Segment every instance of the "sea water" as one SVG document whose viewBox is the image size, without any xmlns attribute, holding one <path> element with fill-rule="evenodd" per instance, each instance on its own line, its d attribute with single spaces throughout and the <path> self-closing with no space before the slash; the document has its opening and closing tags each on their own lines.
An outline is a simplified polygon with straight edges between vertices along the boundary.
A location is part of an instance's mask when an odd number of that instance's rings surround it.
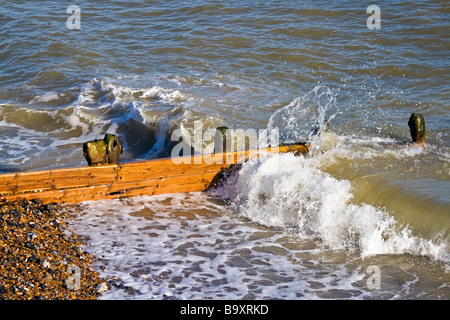
<svg viewBox="0 0 450 320">
<path fill-rule="evenodd" d="M 107 2 L 7 1 L 0 9 L 0 171 L 9 172 L 85 166 L 82 143 L 103 137 L 106 132 L 117 134 L 125 149 L 120 161 L 126 162 L 170 156 L 175 143 L 171 133 L 180 128 L 195 135 L 195 122 L 201 121 L 203 131 L 223 125 L 233 129 L 278 130 L 280 143 L 310 142 L 312 146 L 309 156 L 275 155 L 246 163 L 218 187 L 207 192 L 143 197 L 83 203 L 73 220 L 73 229 L 86 239 L 86 249 L 96 256 L 95 266 L 103 276 L 113 278 L 119 284 L 103 294 L 101 299 L 378 299 L 450 299 L 449 249 L 450 231 L 449 66 L 448 4 L 444 1 L 378 1 L 379 17 L 365 5 L 348 1 L 111 1 Z M 401 146 L 410 139 L 407 122 L 412 111 L 424 114 L 427 128 L 426 148 Z M 375 21 L 377 28 L 371 28 L 367 21 Z M 68 10 L 71 4 L 80 10 Z"/>
</svg>

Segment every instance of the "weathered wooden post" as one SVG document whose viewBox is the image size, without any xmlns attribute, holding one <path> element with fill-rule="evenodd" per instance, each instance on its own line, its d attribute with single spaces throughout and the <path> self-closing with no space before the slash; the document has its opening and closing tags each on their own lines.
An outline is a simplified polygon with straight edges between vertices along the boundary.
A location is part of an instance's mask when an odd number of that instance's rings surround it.
<svg viewBox="0 0 450 320">
<path fill-rule="evenodd" d="M 83 144 L 83 149 L 84 155 L 87 161 L 89 166 L 96 165 L 106 164 L 108 159 L 107 156 L 106 145 L 104 140 L 93 140 L 95 141 L 90 141 Z"/>
<path fill-rule="evenodd" d="M 87 161 L 90 166 L 94 165 L 111 164 L 119 164 L 119 160 L 120 156 L 123 152 L 123 148 L 119 141 L 118 136 L 106 133 L 103 140 L 96 140 L 87 142 L 83 144 L 83 149 L 84 155 Z"/>
<path fill-rule="evenodd" d="M 105 136 L 104 140 L 106 145 L 106 150 L 108 158 L 108 163 L 110 163 L 119 164 L 119 160 L 120 156 L 123 152 L 123 150 L 122 146 L 119 141 L 118 137 L 115 135 L 110 134 L 106 133 Z"/>
<path fill-rule="evenodd" d="M 422 144 L 425 142 L 426 133 L 425 122 L 424 117 L 419 113 L 412 113 L 408 122 L 408 126 L 410 127 L 410 132 L 413 143 Z"/>
</svg>

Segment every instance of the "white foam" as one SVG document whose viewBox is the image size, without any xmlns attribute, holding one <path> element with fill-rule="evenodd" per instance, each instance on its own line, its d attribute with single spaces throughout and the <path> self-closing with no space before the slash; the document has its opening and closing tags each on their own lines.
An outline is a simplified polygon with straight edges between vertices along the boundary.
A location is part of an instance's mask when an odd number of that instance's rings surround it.
<svg viewBox="0 0 450 320">
<path fill-rule="evenodd" d="M 82 115 L 82 108 L 74 108 L 72 113 L 71 114 L 67 116 L 65 115 L 61 115 L 61 116 L 69 125 L 72 130 L 76 128 L 76 127 L 80 127 L 84 133 L 85 133 L 89 132 L 89 121 L 90 122 L 94 122 L 96 121 L 91 118 L 93 117 L 88 117 L 90 118 L 87 123 L 81 120 L 83 119 L 87 119 L 86 115 Z"/>
<path fill-rule="evenodd" d="M 437 243 L 414 236 L 408 228 L 399 226 L 393 217 L 384 210 L 365 204 L 352 204 L 351 182 L 344 180 L 339 180 L 318 169 L 319 162 L 314 158 L 295 157 L 291 154 L 282 154 L 258 161 L 245 163 L 239 173 L 235 193 L 229 191 L 225 192 L 237 212 L 254 221 L 269 226 L 294 230 L 301 238 L 317 238 L 329 247 L 338 250 L 358 251 L 363 258 L 380 254 L 398 254 L 409 253 L 415 255 L 423 255 L 449 263 L 450 259 L 445 243 Z M 234 189 L 233 184 L 224 187 Z"/>
<path fill-rule="evenodd" d="M 144 125 L 154 132 L 155 143 L 148 146 L 148 150 L 143 154 L 132 155 L 133 157 L 150 158 L 158 156 L 167 146 L 167 140 L 174 126 L 190 118 L 189 110 L 193 98 L 188 94 L 183 93 L 180 88 L 174 89 L 157 85 L 150 86 L 130 85 L 123 85 L 124 80 L 136 84 L 135 80 L 139 83 L 142 79 L 124 79 L 116 78 L 94 78 L 81 86 L 79 94 L 76 100 L 68 106 L 57 108 L 53 110 L 40 110 L 36 108 L 28 108 L 18 107 L 7 112 L 12 114 L 11 119 L 17 122 L 15 112 L 22 111 L 37 113 L 44 113 L 51 116 L 44 118 L 50 120 L 53 116 L 54 124 L 46 123 L 45 130 L 36 129 L 32 131 L 22 127 L 20 123 L 5 123 L 4 127 L 9 146 L 4 148 L 4 159 L 2 163 L 6 166 L 24 165 L 28 168 L 40 169 L 39 165 L 50 166 L 57 165 L 61 159 L 61 165 L 72 166 L 86 163 L 81 154 L 72 162 L 73 151 L 69 151 L 74 145 L 101 138 L 106 132 L 118 134 L 126 149 L 129 136 L 120 136 L 130 134 L 129 124 L 134 120 Z M 34 97 L 29 104 L 52 101 L 60 96 L 56 92 L 50 91 Z M 33 157 L 41 157 L 40 162 L 32 162 Z M 144 141 L 150 141 L 152 137 Z"/>
<path fill-rule="evenodd" d="M 286 299 L 317 299 L 323 297 L 340 297 L 360 299 L 372 295 L 365 286 L 366 273 L 361 261 L 382 254 L 401 254 L 424 255 L 448 264 L 450 260 L 444 246 L 413 236 L 409 230 L 398 226 L 393 218 L 381 209 L 365 204 L 352 204 L 351 184 L 347 181 L 336 179 L 316 168 L 314 159 L 285 154 L 245 163 L 237 176 L 232 176 L 224 186 L 209 193 L 178 194 L 84 203 L 82 212 L 76 214 L 73 226 L 78 234 L 90 236 L 87 248 L 97 259 L 95 263 L 102 276 L 116 281 L 100 299 L 223 299 L 269 298 Z M 375 294 L 401 298 L 404 293 L 388 288 Z M 326 252 L 335 252 L 346 257 L 343 262 L 325 261 L 333 256 Z M 416 280 L 404 282 L 401 289 L 409 293 Z M 225 195 L 230 204 L 225 206 L 216 200 L 218 195 Z M 357 267 L 351 265 L 356 258 Z"/>
<path fill-rule="evenodd" d="M 148 100 L 147 99 L 157 100 L 163 103 L 170 103 L 174 101 L 189 100 L 189 96 L 176 89 L 168 89 L 157 85 L 145 88 L 132 88 L 127 86 L 116 84 L 107 79 L 98 79 L 94 78 L 81 88 L 80 94 L 76 103 L 79 105 L 94 103 L 101 101 L 109 103 L 112 105 L 124 102 L 129 102 L 136 101 L 136 99 Z"/>
<path fill-rule="evenodd" d="M 6 136 L 6 144 L 2 149 L 2 164 L 8 166 L 19 166 L 25 164 L 33 158 L 33 155 L 36 155 L 40 153 L 42 149 L 45 149 L 47 145 L 51 143 L 45 132 L 39 132 L 35 130 L 29 129 L 16 124 L 7 122 L 3 120 L 0 120 L 0 126 L 8 133 L 3 133 L 4 138 Z"/>
<path fill-rule="evenodd" d="M 153 87 L 143 90 L 141 94 L 140 95 L 141 98 L 147 99 L 151 98 L 152 99 L 157 99 L 169 101 L 176 100 L 181 100 L 186 99 L 185 95 L 184 95 L 178 90 L 173 90 L 165 89 L 159 86 L 153 86 Z"/>
<path fill-rule="evenodd" d="M 58 93 L 54 92 L 45 92 L 44 94 L 35 96 L 30 103 L 35 102 L 48 102 L 59 99 L 60 97 L 60 95 Z"/>
<path fill-rule="evenodd" d="M 328 157 L 327 161 L 339 161 L 339 159 L 355 160 L 360 159 L 383 159 L 392 158 L 399 159 L 412 158 L 422 154 L 427 151 L 425 148 L 412 146 L 410 147 L 402 146 L 402 144 L 390 138 L 370 137 L 358 137 L 342 135 L 338 136 L 331 133 L 326 133 L 315 140 L 315 148 L 323 152 L 323 143 L 326 143 L 326 139 L 335 139 L 332 151 L 320 157 Z"/>
<path fill-rule="evenodd" d="M 74 226 L 78 235 L 89 235 L 90 239 L 87 249 L 97 257 L 96 265 L 103 277 L 117 277 L 124 286 L 113 287 L 102 295 L 102 299 L 227 299 L 262 298 L 295 299 L 300 298 L 315 299 L 328 289 L 351 290 L 362 296 L 366 293 L 352 283 L 365 276 L 357 270 L 349 272 L 344 265 L 337 266 L 324 264 L 311 258 L 322 251 L 315 249 L 286 249 L 282 243 L 292 243 L 285 238 L 287 234 L 250 223 L 237 217 L 224 206 L 216 204 L 204 193 L 193 193 L 185 195 L 181 194 L 84 203 L 82 212 L 75 216 Z M 303 256 L 308 256 L 308 263 L 314 266 L 309 268 L 302 265 Z M 316 288 L 313 283 L 321 283 Z"/>
</svg>

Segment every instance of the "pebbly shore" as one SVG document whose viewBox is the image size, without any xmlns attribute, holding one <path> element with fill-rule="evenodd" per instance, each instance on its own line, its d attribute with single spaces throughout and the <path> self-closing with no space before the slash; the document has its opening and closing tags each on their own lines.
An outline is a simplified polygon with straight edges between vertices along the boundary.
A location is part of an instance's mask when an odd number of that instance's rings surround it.
<svg viewBox="0 0 450 320">
<path fill-rule="evenodd" d="M 105 288 L 106 283 L 102 280 L 92 266 L 93 257 L 82 249 L 82 245 L 76 234 L 68 228 L 66 223 L 70 217 L 70 213 L 75 207 L 53 203 L 45 204 L 38 200 L 21 200 L 13 201 L 0 200 L 0 300 L 27 300 L 31 299 L 46 300 L 70 300 L 74 299 L 85 300 L 97 299 Z"/>
</svg>

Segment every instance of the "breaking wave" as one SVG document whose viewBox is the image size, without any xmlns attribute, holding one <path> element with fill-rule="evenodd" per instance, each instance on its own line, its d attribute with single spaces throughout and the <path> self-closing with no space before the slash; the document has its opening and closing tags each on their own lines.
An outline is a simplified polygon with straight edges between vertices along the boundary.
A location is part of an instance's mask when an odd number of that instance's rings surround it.
<svg viewBox="0 0 450 320">
<path fill-rule="evenodd" d="M 352 186 L 349 180 L 339 180 L 317 168 L 317 159 L 284 154 L 248 162 L 218 190 L 213 191 L 227 200 L 234 211 L 247 218 L 264 225 L 287 230 L 302 238 L 317 239 L 332 250 L 345 250 L 353 252 L 359 252 L 362 258 L 382 254 L 408 254 L 428 256 L 433 259 L 449 263 L 450 257 L 445 243 L 434 242 L 414 235 L 408 227 L 402 226 L 385 210 L 366 204 L 353 202 Z"/>
</svg>

